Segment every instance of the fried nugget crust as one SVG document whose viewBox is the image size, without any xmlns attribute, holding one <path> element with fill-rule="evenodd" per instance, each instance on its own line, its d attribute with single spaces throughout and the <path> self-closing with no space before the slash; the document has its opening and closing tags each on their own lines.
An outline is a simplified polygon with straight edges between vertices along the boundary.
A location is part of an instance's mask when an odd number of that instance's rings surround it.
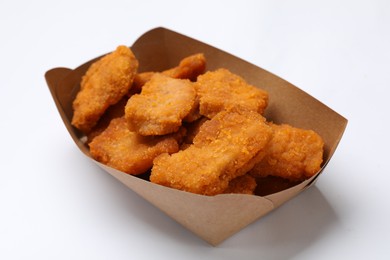
<svg viewBox="0 0 390 260">
<path fill-rule="evenodd" d="M 141 72 L 143 73 L 138 73 L 135 75 L 134 80 L 132 86 L 132 90 L 136 93 L 137 93 L 141 92 L 142 88 L 156 73 L 157 72 Z"/>
<path fill-rule="evenodd" d="M 258 113 L 251 111 L 240 111 L 239 113 L 235 112 L 221 111 L 223 112 L 218 113 L 215 119 L 207 121 L 201 125 L 198 133 L 193 139 L 193 144 L 199 147 L 201 147 L 209 144 L 215 140 L 225 140 L 226 144 L 220 144 L 226 146 L 230 145 L 232 138 L 239 138 L 233 143 L 237 143 L 239 148 L 240 142 L 250 146 L 250 143 L 245 143 L 245 139 L 240 140 L 240 138 L 245 138 L 246 135 L 249 136 L 257 133 L 245 132 L 250 130 L 250 123 L 259 124 L 257 123 L 262 122 L 264 126 L 255 138 L 254 144 L 258 145 L 259 143 L 263 145 L 267 144 L 271 138 L 272 134 L 272 130 L 266 123 L 266 119 Z M 250 170 L 259 162 L 265 157 L 264 145 L 260 150 L 252 156 L 247 156 L 248 160 L 238 170 L 239 175 L 243 174 Z"/>
<path fill-rule="evenodd" d="M 133 95 L 129 100 L 125 109 L 125 116 L 127 120 L 129 129 L 140 134 L 145 136 L 154 135 L 165 135 L 177 131 L 181 125 L 184 117 L 186 117 L 191 110 L 195 101 L 196 93 L 192 83 L 188 80 L 176 79 L 160 74 L 155 74 L 149 82 L 145 84 L 140 94 Z"/>
<path fill-rule="evenodd" d="M 109 107 L 101 117 L 97 123 L 91 130 L 87 135 L 87 142 L 90 143 L 95 137 L 99 135 L 107 128 L 110 123 L 112 119 L 117 118 L 124 116 L 124 111 L 128 98 L 125 96 L 117 103 Z"/>
<path fill-rule="evenodd" d="M 141 136 L 136 133 L 130 131 L 127 127 L 127 123 L 124 117 L 120 117 L 112 120 L 107 128 L 99 136 L 95 137 L 89 145 L 90 147 L 90 153 L 93 158 L 98 161 L 109 166 L 126 173 L 135 175 L 143 173 L 152 167 L 154 158 L 163 153 L 173 153 L 179 151 L 178 136 L 176 135 L 170 135 L 158 137 L 147 137 Z"/>
<path fill-rule="evenodd" d="M 199 53 L 186 57 L 180 61 L 179 65 L 173 68 L 160 72 L 165 75 L 173 78 L 184 79 L 188 79 L 192 81 L 196 80 L 198 76 L 204 73 L 206 68 L 206 59 L 203 53 Z M 132 88 L 136 89 L 141 91 L 142 86 L 146 84 L 152 77 L 157 72 L 143 72 L 139 73 L 135 76 Z"/>
<path fill-rule="evenodd" d="M 155 159 L 150 178 L 151 182 L 186 191 L 206 195 L 214 195 L 222 193 L 227 189 L 230 181 L 235 178 L 245 174 L 256 163 L 253 160 L 266 145 L 271 137 L 271 128 L 265 123 L 265 119 L 257 113 L 249 113 L 242 114 L 231 112 L 222 112 L 203 124 L 198 134 L 194 139 L 194 144 L 190 146 L 186 149 L 170 155 L 166 154 L 162 154 Z"/>
<path fill-rule="evenodd" d="M 183 141 L 184 141 L 185 144 L 193 144 L 193 140 L 200 130 L 200 128 L 205 122 L 209 120 L 209 119 L 205 117 L 201 117 L 201 118 L 195 121 L 188 123 L 187 121 L 184 125 L 187 131 Z"/>
<path fill-rule="evenodd" d="M 309 178 L 316 174 L 320 170 L 323 159 L 323 149 L 324 143 L 321 137 L 315 132 L 311 130 L 307 130 L 296 128 L 286 124 L 279 125 L 270 123 L 273 130 L 273 137 L 265 149 L 265 156 L 250 172 L 253 176 L 260 177 L 272 176 L 281 177 L 293 181 L 301 181 Z"/>
<path fill-rule="evenodd" d="M 232 73 L 228 70 L 223 68 L 215 71 L 211 71 L 199 76 L 195 85 L 199 99 L 200 107 L 200 114 L 205 116 L 211 118 L 221 111 L 226 110 L 239 111 L 243 110 L 256 111 L 262 115 L 268 104 L 268 93 L 265 91 L 248 84 L 244 79 L 237 75 Z"/>
<path fill-rule="evenodd" d="M 73 103 L 74 114 L 72 120 L 72 125 L 85 133 L 89 132 L 106 110 L 110 106 L 117 103 L 122 97 L 128 93 L 138 68 L 138 62 L 131 50 L 125 46 L 118 46 L 116 50 L 100 59 L 96 62 L 92 64 L 83 77 L 81 82 L 80 89 Z"/>
<path fill-rule="evenodd" d="M 196 80 L 198 76 L 204 73 L 206 68 L 206 59 L 203 53 L 199 53 L 187 57 L 181 60 L 178 66 L 174 68 L 167 70 L 164 71 L 163 74 L 173 78 L 186 79 L 190 79 L 188 80 L 194 81 Z"/>
<path fill-rule="evenodd" d="M 253 195 L 257 185 L 255 178 L 248 174 L 247 174 L 240 176 L 230 181 L 228 187 L 223 193 L 227 193 L 244 194 Z"/>
</svg>

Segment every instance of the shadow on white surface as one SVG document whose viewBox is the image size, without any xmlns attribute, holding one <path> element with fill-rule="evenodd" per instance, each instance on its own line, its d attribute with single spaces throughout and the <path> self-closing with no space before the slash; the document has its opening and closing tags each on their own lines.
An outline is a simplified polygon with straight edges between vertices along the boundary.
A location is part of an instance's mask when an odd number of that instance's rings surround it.
<svg viewBox="0 0 390 260">
<path fill-rule="evenodd" d="M 287 259 L 296 255 L 308 248 L 319 240 L 330 230 L 337 225 L 338 219 L 335 211 L 321 192 L 315 185 L 282 206 L 256 222 L 250 225 L 234 236 L 223 243 L 220 247 L 227 248 L 244 248 L 249 251 L 256 250 L 259 257 L 263 257 L 266 259 Z"/>
<path fill-rule="evenodd" d="M 182 244 L 200 246 L 208 246 L 209 244 L 198 237 L 175 221 L 149 202 L 108 174 L 96 166 L 93 171 L 97 175 L 104 175 L 100 177 L 108 183 L 104 185 L 106 189 L 104 192 L 108 193 L 109 200 L 114 200 L 115 208 L 120 207 L 125 218 L 129 219 L 129 223 L 122 227 L 125 233 L 127 229 L 129 236 L 134 236 L 134 225 L 140 225 L 137 229 L 143 229 L 144 234 L 136 234 L 135 236 L 140 239 L 144 239 L 151 244 L 168 244 L 172 243 L 178 245 Z M 111 216 L 115 218 L 117 216 Z M 150 236 L 156 236 L 151 238 Z"/>
<path fill-rule="evenodd" d="M 95 166 L 93 174 L 101 177 L 95 176 L 104 187 L 106 201 L 110 206 L 102 206 L 108 210 L 113 206 L 117 211 L 105 217 L 115 222 L 118 217 L 112 214 L 119 214 L 121 219 L 120 236 L 128 241 L 134 239 L 146 241 L 150 247 L 154 245 L 161 248 L 167 246 L 179 249 L 190 248 L 198 253 L 198 257 L 211 257 L 215 259 L 235 259 L 239 256 L 249 259 L 289 259 L 299 254 L 312 246 L 336 226 L 338 221 L 337 215 L 328 201 L 317 187 L 313 186 L 279 208 L 240 231 L 217 246 L 213 247 L 186 229 L 152 205 L 102 170 Z M 133 232 L 142 232 L 137 234 Z"/>
</svg>

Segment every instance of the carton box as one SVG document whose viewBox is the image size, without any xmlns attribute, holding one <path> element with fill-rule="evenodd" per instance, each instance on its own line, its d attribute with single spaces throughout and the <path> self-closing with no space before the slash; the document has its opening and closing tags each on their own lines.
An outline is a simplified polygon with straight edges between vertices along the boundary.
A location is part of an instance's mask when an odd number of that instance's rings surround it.
<svg viewBox="0 0 390 260">
<path fill-rule="evenodd" d="M 45 77 L 53 98 L 64 123 L 75 143 L 85 155 L 114 177 L 188 229 L 212 245 L 216 245 L 254 221 L 275 209 L 301 192 L 313 185 L 331 158 L 342 136 L 347 124 L 347 120 L 325 105 L 293 85 L 275 75 L 232 55 L 206 44 L 164 28 L 156 28 L 145 33 L 130 47 L 140 62 L 139 71 L 160 71 L 176 66 L 182 58 L 192 54 L 201 52 L 205 54 L 207 61 L 207 69 L 212 70 L 223 67 L 243 77 L 248 83 L 261 88 L 269 92 L 270 102 L 265 114 L 266 118 L 277 123 L 287 123 L 297 127 L 314 130 L 321 135 L 325 143 L 324 150 L 324 162 L 320 171 L 313 177 L 299 184 L 281 191 L 264 196 L 233 194 L 223 194 L 215 196 L 204 196 L 181 191 L 154 184 L 141 178 L 123 173 L 100 163 L 90 157 L 88 148 L 82 141 L 82 134 L 70 124 L 72 116 L 72 103 L 79 89 L 80 79 L 92 63 L 99 57 L 80 66 L 75 69 L 61 68 L 54 68 L 45 73 Z"/>
</svg>

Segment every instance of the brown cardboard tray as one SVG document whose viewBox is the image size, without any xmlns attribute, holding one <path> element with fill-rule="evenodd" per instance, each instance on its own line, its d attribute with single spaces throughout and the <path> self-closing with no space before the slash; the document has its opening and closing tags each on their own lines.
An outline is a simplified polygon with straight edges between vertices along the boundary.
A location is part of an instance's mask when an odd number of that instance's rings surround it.
<svg viewBox="0 0 390 260">
<path fill-rule="evenodd" d="M 114 177 L 188 229 L 211 244 L 216 245 L 246 226 L 278 207 L 312 185 L 324 169 L 334 153 L 346 127 L 347 123 L 346 119 L 328 107 L 295 86 L 269 72 L 221 50 L 191 38 L 164 28 L 155 28 L 145 33 L 130 47 L 140 62 L 139 71 L 159 71 L 173 67 L 184 57 L 192 54 L 201 52 L 205 54 L 207 61 L 207 69 L 212 70 L 223 67 L 241 76 L 249 83 L 269 92 L 270 102 L 265 114 L 266 118 L 277 123 L 287 123 L 297 127 L 314 130 L 321 135 L 325 142 L 324 153 L 324 162 L 320 172 L 311 178 L 291 188 L 276 193 L 263 196 L 232 194 L 223 194 L 215 196 L 204 196 L 181 191 L 157 185 L 137 177 L 126 174 L 104 165 L 92 159 L 86 146 L 82 141 L 82 134 L 70 124 L 73 115 L 72 103 L 79 88 L 80 79 L 89 67 L 98 57 L 74 69 L 62 68 L 55 68 L 46 72 L 45 77 L 53 98 L 64 123 L 75 143 L 86 156 Z"/>
</svg>

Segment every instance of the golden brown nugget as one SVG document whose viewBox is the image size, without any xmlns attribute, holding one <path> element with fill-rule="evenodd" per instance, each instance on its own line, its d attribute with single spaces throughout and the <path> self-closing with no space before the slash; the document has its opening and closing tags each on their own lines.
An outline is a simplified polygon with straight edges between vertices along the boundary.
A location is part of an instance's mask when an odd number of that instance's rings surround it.
<svg viewBox="0 0 390 260">
<path fill-rule="evenodd" d="M 240 176 L 230 181 L 228 187 L 223 193 L 227 193 L 244 194 L 253 195 L 257 185 L 256 182 L 255 178 L 248 174 L 247 174 Z"/>
<path fill-rule="evenodd" d="M 296 128 L 286 124 L 278 125 L 270 123 L 273 130 L 273 137 L 265 149 L 265 156 L 250 172 L 253 176 L 260 177 L 272 176 L 281 177 L 293 181 L 301 181 L 309 178 L 316 174 L 320 170 L 323 159 L 323 149 L 324 143 L 321 137 L 315 132 L 311 130 L 307 130 Z"/>
<path fill-rule="evenodd" d="M 133 132 L 129 131 L 125 117 L 121 117 L 112 120 L 108 127 L 98 136 L 94 138 L 90 144 L 90 153 L 93 158 L 100 162 L 123 172 L 134 175 L 141 174 L 151 168 L 155 157 L 163 153 L 173 153 L 179 151 L 178 136 L 172 135 L 157 137 L 145 137 Z"/>
<path fill-rule="evenodd" d="M 156 73 L 157 72 L 143 72 L 135 75 L 131 90 L 137 93 L 141 92 L 142 88 Z"/>
<path fill-rule="evenodd" d="M 206 68 L 206 61 L 205 57 L 203 53 L 199 53 L 186 57 L 180 61 L 179 65 L 173 68 L 160 72 L 165 75 L 173 78 L 184 79 L 188 79 L 192 81 L 196 80 L 198 76 L 204 73 Z M 141 91 L 142 86 L 148 82 L 156 72 L 142 72 L 144 73 L 139 73 L 135 76 L 132 88 L 137 89 Z"/>
<path fill-rule="evenodd" d="M 197 146 L 201 147 L 217 140 L 225 140 L 227 145 L 232 139 L 238 144 L 243 137 L 243 144 L 246 145 L 246 138 L 250 137 L 255 139 L 264 138 L 264 142 L 269 139 L 272 133 L 272 130 L 267 123 L 265 118 L 259 114 L 251 111 L 235 112 L 224 111 L 219 113 L 215 117 L 210 120 L 201 120 L 198 132 L 193 139 L 193 143 Z M 263 131 L 257 135 L 249 131 L 257 129 L 256 127 Z"/>
<path fill-rule="evenodd" d="M 155 183 L 181 190 L 206 195 L 214 195 L 222 193 L 227 189 L 230 181 L 235 178 L 245 174 L 253 165 L 252 160 L 266 145 L 270 139 L 272 131 L 269 126 L 265 123 L 265 119 L 257 113 L 243 114 L 222 112 L 214 117 L 213 119 L 204 123 L 194 140 L 194 144 L 183 150 L 171 155 L 167 154 L 162 154 L 155 159 L 151 174 L 150 180 Z M 199 135 L 202 135 L 201 139 L 196 140 Z M 252 165 L 247 165 L 250 161 Z M 205 129 L 206 133 L 202 133 Z"/>
<path fill-rule="evenodd" d="M 164 71 L 163 74 L 173 78 L 186 79 L 190 79 L 188 80 L 194 81 L 196 80 L 198 76 L 204 73 L 206 68 L 206 61 L 205 57 L 203 53 L 199 53 L 187 57 L 180 61 L 179 65 L 177 67 L 167 70 Z"/>
<path fill-rule="evenodd" d="M 83 77 L 80 85 L 80 89 L 73 103 L 74 114 L 72 120 L 72 125 L 87 134 L 96 124 L 108 107 L 118 102 L 122 97 L 128 93 L 138 68 L 138 62 L 131 50 L 125 46 L 118 46 L 116 50 L 100 59 L 96 62 L 92 64 Z"/>
<path fill-rule="evenodd" d="M 224 139 L 229 140 L 223 145 L 227 146 L 230 145 L 230 141 L 233 135 L 238 138 L 237 143 L 240 142 L 241 135 L 246 135 L 243 129 L 251 120 L 264 122 L 266 125 L 266 119 L 257 113 L 252 111 L 241 111 L 240 113 L 223 111 L 217 114 L 213 120 L 208 120 L 200 126 L 199 132 L 195 136 L 192 143 L 199 147 L 206 145 L 216 139 Z M 265 157 L 265 153 L 264 149 L 261 149 L 239 169 L 239 172 L 244 173 L 250 170 Z M 269 126 L 268 129 L 263 129 L 262 136 L 263 134 L 263 143 L 267 143 L 271 138 L 272 130 Z"/>
<path fill-rule="evenodd" d="M 187 131 L 183 141 L 187 144 L 193 144 L 193 140 L 200 130 L 200 128 L 203 124 L 204 123 L 209 120 L 209 119 L 205 117 L 201 117 L 201 118 L 193 122 L 183 124 Z"/>
<path fill-rule="evenodd" d="M 199 107 L 199 99 L 197 95 L 194 102 L 194 103 L 191 110 L 190 111 L 186 117 L 184 118 L 183 119 L 184 122 L 193 122 L 201 118 L 203 116 L 200 114 Z"/>
<path fill-rule="evenodd" d="M 200 114 L 205 116 L 211 118 L 221 111 L 226 110 L 238 111 L 245 110 L 254 111 L 263 114 L 268 104 L 268 93 L 265 91 L 248 84 L 244 79 L 237 75 L 232 73 L 228 70 L 223 68 L 215 71 L 209 72 L 199 76 L 195 85 L 199 99 L 200 107 Z"/>
<path fill-rule="evenodd" d="M 133 95 L 129 100 L 125 109 L 125 116 L 127 120 L 129 129 L 140 134 L 145 136 L 154 135 L 163 135 L 175 132 L 180 128 L 183 118 L 186 117 L 191 110 L 195 100 L 196 94 L 193 84 L 189 80 L 175 79 L 169 77 L 161 74 L 155 74 L 150 81 L 145 84 L 140 94 Z"/>
<path fill-rule="evenodd" d="M 117 118 L 124 116 L 124 110 L 128 99 L 125 95 L 119 102 L 114 105 L 110 106 L 101 117 L 98 122 L 87 135 L 87 142 L 90 143 L 95 137 L 99 135 L 107 128 L 110 123 L 112 119 Z"/>
</svg>

